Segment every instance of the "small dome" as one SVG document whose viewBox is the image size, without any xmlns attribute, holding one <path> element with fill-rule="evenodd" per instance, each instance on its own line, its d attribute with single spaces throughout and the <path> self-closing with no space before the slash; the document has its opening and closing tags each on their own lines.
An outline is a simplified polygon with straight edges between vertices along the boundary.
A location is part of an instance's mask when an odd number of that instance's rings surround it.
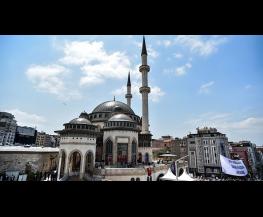
<svg viewBox="0 0 263 217">
<path fill-rule="evenodd" d="M 117 115 L 113 115 L 108 121 L 123 121 L 134 122 L 130 117 L 124 114 L 115 114 Z"/>
<path fill-rule="evenodd" d="M 84 118 L 76 118 L 72 120 L 68 123 L 73 124 L 87 124 L 91 125 L 91 123 L 88 119 Z"/>
</svg>

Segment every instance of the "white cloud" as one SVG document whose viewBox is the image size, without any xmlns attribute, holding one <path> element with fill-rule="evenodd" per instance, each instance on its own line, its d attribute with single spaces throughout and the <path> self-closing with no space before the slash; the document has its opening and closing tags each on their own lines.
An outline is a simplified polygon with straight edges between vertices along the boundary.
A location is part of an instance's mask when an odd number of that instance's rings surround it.
<svg viewBox="0 0 263 217">
<path fill-rule="evenodd" d="M 180 59 L 184 56 L 180 53 L 174 53 L 173 55 L 176 59 Z"/>
<path fill-rule="evenodd" d="M 32 65 L 27 69 L 26 74 L 29 80 L 34 84 L 37 89 L 54 94 L 58 95 L 64 88 L 64 84 L 60 77 L 64 72 L 65 74 L 66 70 L 63 66 L 57 65 L 50 65 L 44 66 L 36 65 Z"/>
<path fill-rule="evenodd" d="M 110 53 L 105 50 L 103 42 L 99 41 L 89 42 L 91 41 L 74 41 L 70 42 L 67 42 L 65 46 L 64 51 L 65 56 L 58 61 L 68 65 L 80 65 L 83 75 L 80 79 L 80 86 L 86 85 L 88 86 L 103 83 L 106 79 L 110 78 L 115 79 L 122 79 L 126 77 L 131 65 L 129 60 L 125 53 L 118 51 Z"/>
<path fill-rule="evenodd" d="M 201 93 L 202 95 L 202 93 L 206 94 L 210 93 L 210 88 L 214 85 L 214 81 L 211 81 L 207 83 L 202 85 L 201 86 L 199 89 L 199 93 Z"/>
<path fill-rule="evenodd" d="M 26 112 L 22 111 L 18 109 L 13 109 L 9 110 L 6 110 L 6 112 L 8 112 L 14 115 L 15 116 L 15 120 L 17 120 L 17 124 L 20 126 L 29 126 L 31 127 L 40 126 L 46 122 L 46 119 L 43 117 L 39 115 L 34 114 L 30 114 Z"/>
<path fill-rule="evenodd" d="M 73 98 L 77 98 L 77 99 L 81 98 L 81 94 L 76 90 L 75 90 L 68 92 L 63 78 L 69 71 L 64 67 L 60 65 L 52 64 L 54 65 L 48 65 L 44 66 L 38 65 L 32 65 L 28 68 L 26 72 L 25 72 L 29 80 L 33 83 L 35 88 L 40 91 L 45 92 L 56 95 L 59 99 L 67 101 L 68 100 Z"/>
<path fill-rule="evenodd" d="M 148 45 L 147 50 L 149 57 L 156 58 L 159 56 L 159 53 L 150 46 L 149 47 Z"/>
<path fill-rule="evenodd" d="M 262 139 L 263 125 L 263 117 L 258 116 L 249 116 L 237 117 L 237 112 L 229 113 L 225 113 L 207 112 L 209 113 L 199 114 L 196 118 L 192 118 L 184 123 L 187 130 L 194 131 L 198 126 L 199 128 L 206 127 L 212 127 L 217 128 L 218 131 L 225 134 L 229 139 L 229 141 L 235 141 L 256 139 L 261 144 Z"/>
<path fill-rule="evenodd" d="M 215 127 L 229 132 L 233 130 L 239 131 L 237 130 L 251 131 L 256 130 L 262 133 L 263 129 L 263 117 L 248 117 L 242 118 L 238 120 L 234 119 L 234 115 L 230 113 L 222 113 L 208 112 L 210 113 L 201 114 L 195 119 L 190 120 L 185 123 L 191 123 L 193 127 L 202 127 L 206 126 L 211 127 Z"/>
<path fill-rule="evenodd" d="M 176 76 L 180 76 L 185 75 L 190 68 L 192 68 L 192 64 L 191 63 L 187 63 L 182 66 L 176 68 L 164 69 L 163 72 L 165 74 L 175 74 Z"/>
<path fill-rule="evenodd" d="M 168 47 L 172 46 L 173 42 L 170 40 L 158 40 L 157 43 L 157 45 L 162 45 L 166 47 Z"/>
<path fill-rule="evenodd" d="M 156 86 L 153 86 L 151 89 L 151 93 L 149 95 L 149 99 L 153 101 L 154 102 L 159 102 L 160 98 L 165 95 L 165 92 L 162 91 L 160 87 Z"/>
<path fill-rule="evenodd" d="M 209 37 L 209 39 L 205 39 L 205 38 L 206 37 L 202 36 L 184 35 L 180 35 L 176 37 L 174 41 L 174 44 L 177 44 L 182 45 L 188 48 L 189 48 L 192 53 L 195 53 L 201 56 L 208 56 L 216 52 L 218 48 L 218 46 L 226 42 L 226 38 L 224 37 Z"/>
</svg>

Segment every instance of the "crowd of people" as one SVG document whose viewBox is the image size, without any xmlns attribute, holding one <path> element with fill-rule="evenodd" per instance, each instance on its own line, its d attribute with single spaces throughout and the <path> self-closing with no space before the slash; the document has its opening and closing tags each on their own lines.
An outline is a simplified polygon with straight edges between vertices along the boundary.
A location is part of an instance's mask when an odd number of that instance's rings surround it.
<svg viewBox="0 0 263 217">
<path fill-rule="evenodd" d="M 31 172 L 28 174 L 24 173 L 20 173 L 20 174 L 16 176 L 14 175 L 8 175 L 5 173 L 0 174 L 0 181 L 19 181 L 19 176 L 23 175 L 27 175 L 27 180 L 25 181 L 56 181 L 57 179 L 57 171 L 55 170 L 51 171 L 45 172 L 38 172 L 40 171 L 34 172 L 36 173 Z"/>
<path fill-rule="evenodd" d="M 247 177 L 241 177 L 233 176 L 217 177 L 207 177 L 199 176 L 195 178 L 197 182 L 198 181 L 261 181 L 261 180 L 257 178 Z"/>
</svg>

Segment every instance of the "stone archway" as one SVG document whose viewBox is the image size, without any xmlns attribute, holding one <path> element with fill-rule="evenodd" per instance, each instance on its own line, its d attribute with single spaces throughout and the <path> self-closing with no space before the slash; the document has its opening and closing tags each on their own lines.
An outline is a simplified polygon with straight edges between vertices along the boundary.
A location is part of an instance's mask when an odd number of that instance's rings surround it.
<svg viewBox="0 0 263 217">
<path fill-rule="evenodd" d="M 61 161 L 59 178 L 62 178 L 63 177 L 65 173 L 66 159 L 66 154 L 65 150 L 61 150 Z"/>
<path fill-rule="evenodd" d="M 82 161 L 81 153 L 77 150 L 76 150 L 72 152 L 71 153 L 69 156 L 69 172 L 74 174 L 76 175 L 80 173 L 81 169 L 81 159 Z"/>
<path fill-rule="evenodd" d="M 88 175 L 93 175 L 94 163 L 94 156 L 92 152 L 90 151 L 88 151 L 86 155 L 85 162 L 85 173 L 90 174 Z"/>
</svg>

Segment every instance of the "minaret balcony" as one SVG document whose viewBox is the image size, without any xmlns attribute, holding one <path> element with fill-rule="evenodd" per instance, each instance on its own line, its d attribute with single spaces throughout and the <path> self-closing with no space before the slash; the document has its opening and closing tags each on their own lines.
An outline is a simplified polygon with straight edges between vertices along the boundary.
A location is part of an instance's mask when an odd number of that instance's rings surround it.
<svg viewBox="0 0 263 217">
<path fill-rule="evenodd" d="M 149 93 L 150 93 L 150 87 L 140 87 L 139 89 L 140 93 L 146 93 L 144 92 Z"/>
<path fill-rule="evenodd" d="M 142 65 L 139 67 L 139 71 L 142 72 L 146 71 L 149 72 L 150 70 L 150 66 L 146 65 Z"/>
<path fill-rule="evenodd" d="M 125 98 L 132 98 L 132 94 L 127 94 L 126 93 Z"/>
</svg>

